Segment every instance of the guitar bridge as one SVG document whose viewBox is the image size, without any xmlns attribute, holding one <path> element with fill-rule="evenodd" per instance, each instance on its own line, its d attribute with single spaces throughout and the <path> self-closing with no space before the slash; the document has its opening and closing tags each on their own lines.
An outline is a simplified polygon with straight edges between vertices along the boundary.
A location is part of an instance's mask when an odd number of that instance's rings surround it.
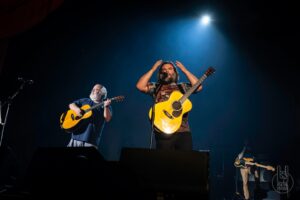
<svg viewBox="0 0 300 200">
<path fill-rule="evenodd" d="M 164 113 L 168 118 L 173 119 L 175 118 L 171 115 L 165 110 L 163 110 Z"/>
</svg>

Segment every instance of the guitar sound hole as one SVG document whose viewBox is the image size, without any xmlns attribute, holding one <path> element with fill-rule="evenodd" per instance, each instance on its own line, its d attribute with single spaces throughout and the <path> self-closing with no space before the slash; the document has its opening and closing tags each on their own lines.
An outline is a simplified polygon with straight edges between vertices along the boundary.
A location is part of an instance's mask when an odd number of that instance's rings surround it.
<svg viewBox="0 0 300 200">
<path fill-rule="evenodd" d="M 172 108 L 176 111 L 178 111 L 182 109 L 182 106 L 180 102 L 179 101 L 175 101 L 174 103 L 173 101 Z"/>
<path fill-rule="evenodd" d="M 177 117 L 181 115 L 181 110 L 177 111 L 173 111 L 172 114 L 174 117 Z"/>
<path fill-rule="evenodd" d="M 71 116 L 72 120 L 78 120 L 82 117 L 77 116 L 76 117 L 73 113 Z"/>
</svg>

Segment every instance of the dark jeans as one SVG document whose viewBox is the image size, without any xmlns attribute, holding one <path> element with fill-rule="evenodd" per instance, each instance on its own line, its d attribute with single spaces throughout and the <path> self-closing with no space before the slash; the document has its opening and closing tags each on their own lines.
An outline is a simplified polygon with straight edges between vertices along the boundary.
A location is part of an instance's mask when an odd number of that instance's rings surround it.
<svg viewBox="0 0 300 200">
<path fill-rule="evenodd" d="M 156 132 L 155 133 L 156 145 L 156 149 L 171 150 L 192 150 L 192 139 L 191 132 L 183 132 L 171 134 L 170 135 L 162 133 Z"/>
</svg>

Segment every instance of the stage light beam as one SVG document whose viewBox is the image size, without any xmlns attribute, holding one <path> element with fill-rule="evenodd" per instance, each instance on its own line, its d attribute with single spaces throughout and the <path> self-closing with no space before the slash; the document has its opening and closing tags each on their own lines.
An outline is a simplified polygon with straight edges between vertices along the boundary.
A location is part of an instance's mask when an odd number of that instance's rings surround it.
<svg viewBox="0 0 300 200">
<path fill-rule="evenodd" d="M 202 16 L 202 17 L 200 21 L 202 25 L 206 25 L 210 24 L 211 20 L 211 17 L 209 15 L 206 15 Z"/>
</svg>

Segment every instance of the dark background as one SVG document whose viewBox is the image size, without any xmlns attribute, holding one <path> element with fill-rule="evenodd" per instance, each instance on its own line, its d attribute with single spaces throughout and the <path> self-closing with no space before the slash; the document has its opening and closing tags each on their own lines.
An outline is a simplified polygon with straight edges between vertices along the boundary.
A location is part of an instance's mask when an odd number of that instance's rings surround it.
<svg viewBox="0 0 300 200">
<path fill-rule="evenodd" d="M 59 115 L 66 110 L 69 103 L 76 99 L 88 96 L 93 85 L 99 82 L 107 88 L 109 97 L 125 95 L 125 102 L 113 104 L 114 115 L 112 121 L 106 125 L 99 149 L 102 155 L 108 160 L 118 160 L 123 147 L 134 147 L 149 148 L 151 128 L 147 118 L 148 110 L 152 103 L 149 97 L 137 91 L 135 85 L 139 77 L 148 70 L 158 59 L 180 61 L 199 78 L 209 66 L 214 66 L 216 73 L 207 79 L 202 92 L 189 98 L 193 103 L 193 108 L 190 114 L 190 124 L 193 136 L 194 150 L 210 150 L 212 175 L 226 181 L 233 187 L 234 181 L 233 177 L 234 171 L 232 162 L 247 140 L 262 161 L 267 161 L 274 165 L 288 165 L 293 176 L 298 177 L 299 165 L 297 153 L 300 115 L 298 79 L 300 61 L 298 56 L 299 36 L 299 17 L 296 5 L 290 2 L 260 1 L 173 1 L 169 0 L 163 1 L 75 1 L 67 0 L 37 24 L 18 33 L 0 39 L 8 43 L 0 74 L 0 96 L 2 102 L 15 93 L 20 85 L 16 77 L 23 77 L 34 80 L 34 84 L 26 85 L 12 102 L 3 139 L 3 146 L 8 146 L 16 161 L 19 170 L 23 173 L 37 147 L 55 147 L 66 146 L 71 136 L 59 128 Z M 209 27 L 200 27 L 197 21 L 201 14 L 207 11 L 212 14 L 213 22 Z M 186 81 L 185 76 L 181 73 L 181 81 Z M 3 119 L 6 105 L 1 112 Z"/>
</svg>

